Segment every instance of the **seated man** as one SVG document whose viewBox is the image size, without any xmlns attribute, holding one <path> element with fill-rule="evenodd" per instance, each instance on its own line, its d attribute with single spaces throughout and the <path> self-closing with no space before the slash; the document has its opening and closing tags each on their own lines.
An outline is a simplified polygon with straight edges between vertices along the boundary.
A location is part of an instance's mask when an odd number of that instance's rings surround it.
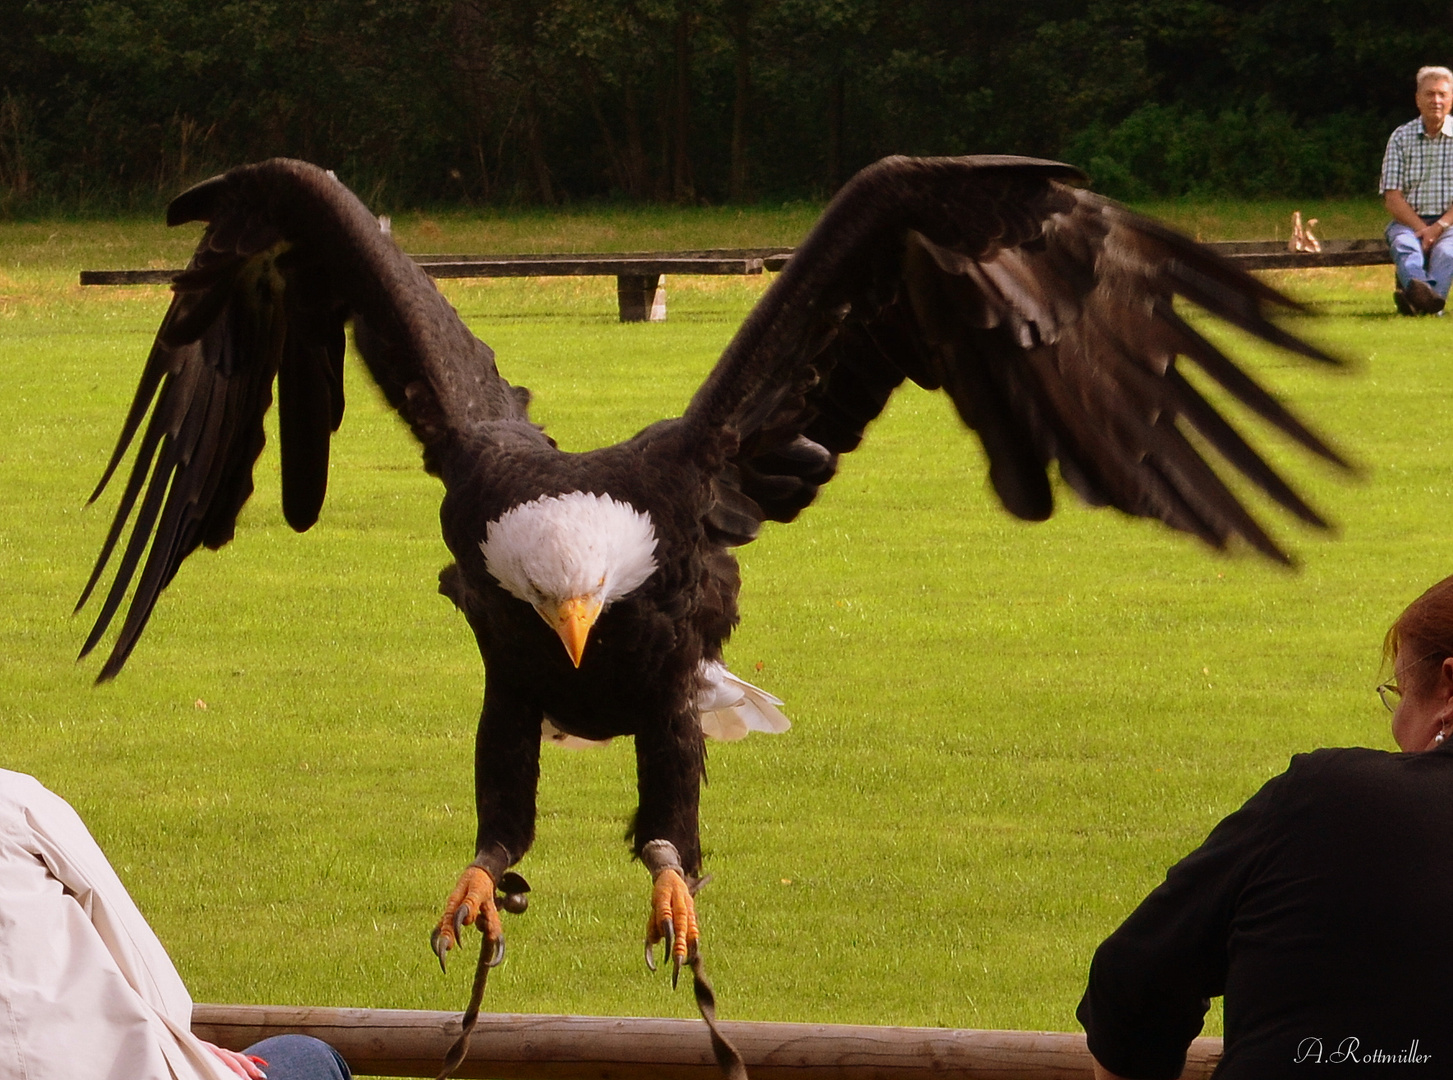
<svg viewBox="0 0 1453 1080">
<path fill-rule="evenodd" d="M 31 777 L 0 768 L 0 1077 L 45 1080 L 121 1077 L 134 1080 L 349 1080 L 347 1065 L 327 1044 L 298 1035 L 276 1036 L 238 1053 L 201 1041 L 190 1033 L 192 1001 L 174 966 L 96 843 L 70 806 Z"/>
<path fill-rule="evenodd" d="M 1379 189 L 1392 220 L 1385 233 L 1395 265 L 1397 284 L 1393 298 L 1399 312 L 1406 315 L 1441 313 L 1453 278 L 1453 238 L 1449 231 L 1453 218 L 1453 74 L 1444 67 L 1423 67 L 1417 73 L 1416 101 L 1420 117 L 1397 128 L 1390 137 L 1384 158 Z"/>
</svg>

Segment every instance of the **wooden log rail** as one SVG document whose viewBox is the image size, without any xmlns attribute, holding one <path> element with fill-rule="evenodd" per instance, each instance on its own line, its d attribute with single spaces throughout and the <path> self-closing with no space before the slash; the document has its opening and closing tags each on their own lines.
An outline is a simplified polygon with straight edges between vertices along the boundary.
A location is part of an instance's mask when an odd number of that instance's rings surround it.
<svg viewBox="0 0 1453 1080">
<path fill-rule="evenodd" d="M 434 278 L 535 277 L 552 276 L 616 276 L 618 308 L 621 322 L 664 321 L 666 317 L 664 274 L 736 275 L 747 276 L 780 270 L 792 253 L 790 248 L 760 248 L 692 251 L 541 255 L 537 254 L 489 255 L 422 254 L 411 256 Z M 169 284 L 180 271 L 176 269 L 148 269 L 144 270 L 83 270 L 80 274 L 80 285 Z"/>
<path fill-rule="evenodd" d="M 689 251 L 543 255 L 470 255 L 424 254 L 412 256 L 432 278 L 462 278 L 570 276 L 616 276 L 618 309 L 621 322 L 664 321 L 666 317 L 665 274 L 756 275 L 766 271 L 780 271 L 791 256 L 792 248 L 756 248 Z M 1208 245 L 1249 270 L 1360 266 L 1392 263 L 1385 241 L 1378 239 L 1325 240 L 1319 253 L 1292 253 L 1279 241 L 1241 241 L 1212 243 Z M 147 269 L 143 270 L 81 270 L 80 285 L 170 284 L 179 269 Z"/>
<path fill-rule="evenodd" d="M 1066 1033 L 724 1021 L 719 1026 L 743 1055 L 751 1080 L 1089 1080 L 1093 1070 L 1083 1035 Z M 703 1022 L 696 1020 L 507 1014 L 481 1014 L 466 1058 L 455 1076 L 496 1080 L 721 1080 Z M 424 1011 L 196 1004 L 191 1028 L 199 1037 L 237 1051 L 271 1035 L 293 1032 L 313 1035 L 335 1046 L 358 1076 L 433 1077 L 459 1029 L 460 1013 Z M 1197 1038 L 1191 1046 L 1182 1080 L 1208 1080 L 1221 1056 L 1221 1038 Z"/>
</svg>

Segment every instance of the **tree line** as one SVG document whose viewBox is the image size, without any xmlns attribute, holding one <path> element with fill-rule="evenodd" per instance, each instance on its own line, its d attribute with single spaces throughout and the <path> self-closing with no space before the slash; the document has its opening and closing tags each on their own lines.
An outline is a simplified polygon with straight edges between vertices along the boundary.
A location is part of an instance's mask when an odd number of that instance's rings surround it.
<svg viewBox="0 0 1453 1080">
<path fill-rule="evenodd" d="M 1421 63 L 1453 63 L 1453 11 L 1429 0 L 1382 5 L 1356 0 L 32 0 L 0 0 L 0 213 L 150 207 L 186 183 L 241 162 L 276 155 L 298 156 L 332 168 L 379 208 L 453 204 L 553 204 L 590 199 L 683 203 L 822 198 L 860 167 L 885 154 L 1017 153 L 1059 158 L 1087 169 L 1100 189 L 1118 195 L 1335 195 L 1374 191 L 1381 149 L 1392 126 L 1414 116 L 1412 74 Z"/>
</svg>

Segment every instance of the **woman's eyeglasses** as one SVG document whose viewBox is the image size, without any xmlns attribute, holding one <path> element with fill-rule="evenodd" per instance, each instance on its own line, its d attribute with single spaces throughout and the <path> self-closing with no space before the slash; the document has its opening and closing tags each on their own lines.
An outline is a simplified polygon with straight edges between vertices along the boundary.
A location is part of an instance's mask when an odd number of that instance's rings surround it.
<svg viewBox="0 0 1453 1080">
<path fill-rule="evenodd" d="M 1382 702 L 1389 712 L 1395 712 L 1403 692 L 1395 683 L 1388 682 L 1377 686 L 1376 691 Z"/>
</svg>

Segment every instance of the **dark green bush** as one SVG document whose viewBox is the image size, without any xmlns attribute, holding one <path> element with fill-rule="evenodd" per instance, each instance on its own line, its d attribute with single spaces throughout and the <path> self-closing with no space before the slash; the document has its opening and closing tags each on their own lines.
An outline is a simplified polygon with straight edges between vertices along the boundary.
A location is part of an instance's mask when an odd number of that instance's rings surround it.
<svg viewBox="0 0 1453 1080">
<path fill-rule="evenodd" d="M 1088 171 L 1097 190 L 1124 199 L 1182 195 L 1252 197 L 1357 195 L 1375 191 L 1383 150 L 1391 129 L 1375 114 L 1343 112 L 1302 122 L 1263 99 L 1250 109 L 1226 109 L 1213 115 L 1179 105 L 1146 104 L 1113 127 L 1097 121 L 1078 133 L 1064 149 L 1066 159 Z"/>
</svg>

